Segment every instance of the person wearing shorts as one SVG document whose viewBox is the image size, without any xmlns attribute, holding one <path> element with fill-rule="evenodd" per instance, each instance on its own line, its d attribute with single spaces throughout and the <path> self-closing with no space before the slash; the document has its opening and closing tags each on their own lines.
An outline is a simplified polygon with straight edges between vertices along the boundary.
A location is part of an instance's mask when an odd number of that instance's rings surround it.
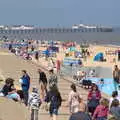
<svg viewBox="0 0 120 120">
<path fill-rule="evenodd" d="M 44 100 L 44 97 L 47 92 L 47 78 L 45 73 L 40 69 L 38 69 L 39 77 L 39 83 L 42 97 Z"/>
<path fill-rule="evenodd" d="M 45 102 L 50 103 L 49 112 L 50 116 L 52 119 L 53 120 L 57 120 L 58 111 L 60 106 L 61 106 L 62 100 L 60 93 L 56 85 L 55 85 L 51 87 L 49 92 L 47 93 L 46 97 Z"/>
</svg>

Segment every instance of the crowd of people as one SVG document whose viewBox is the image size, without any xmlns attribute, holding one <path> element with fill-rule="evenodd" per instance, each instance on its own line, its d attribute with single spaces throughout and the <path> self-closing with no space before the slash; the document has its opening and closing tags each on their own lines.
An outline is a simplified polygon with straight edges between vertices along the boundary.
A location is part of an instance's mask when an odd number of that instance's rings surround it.
<svg viewBox="0 0 120 120">
<path fill-rule="evenodd" d="M 17 90 L 14 86 L 14 81 L 12 78 L 8 78 L 5 80 L 5 84 L 2 88 L 0 92 L 0 96 L 3 97 L 5 97 L 9 99 L 12 99 L 17 102 L 18 101 L 20 101 L 24 103 L 28 108 L 35 109 L 39 110 L 42 103 L 45 107 L 45 110 L 49 111 L 50 116 L 52 120 L 57 120 L 57 117 L 59 109 L 62 104 L 62 98 L 59 90 L 58 81 L 58 76 L 55 74 L 53 68 L 49 69 L 49 78 L 46 74 L 42 69 L 38 69 L 39 79 L 40 91 L 37 87 L 33 87 L 32 89 L 32 93 L 29 93 L 30 85 L 30 77 L 27 72 L 26 70 L 22 70 L 22 78 L 21 76 L 19 82 L 21 85 L 22 90 Z M 70 115 L 70 116 L 69 120 L 119 120 L 120 116 L 120 92 L 118 91 L 113 91 L 112 98 L 111 96 L 110 100 L 101 97 L 101 92 L 98 87 L 95 83 L 92 83 L 92 85 L 88 93 L 87 101 L 85 102 L 80 92 L 81 91 L 78 91 L 75 84 L 71 84 L 70 89 L 71 87 L 71 91 L 69 93 L 66 107 L 68 107 Z M 31 112 L 31 120 L 33 120 L 32 118 L 33 114 Z M 48 103 L 50 103 L 49 108 L 48 107 Z"/>
<path fill-rule="evenodd" d="M 120 84 L 119 86 L 120 80 L 120 71 L 119 67 L 115 64 L 113 72 L 113 76 L 115 91 L 113 91 L 112 96 L 109 100 L 105 98 L 102 97 L 101 92 L 101 88 L 104 83 L 104 79 L 100 79 L 99 84 L 102 86 L 99 86 L 95 83 L 93 83 L 89 80 L 86 79 L 87 73 L 84 71 L 77 71 L 77 75 L 73 77 L 81 84 L 82 82 L 82 87 L 85 86 L 84 88 L 88 88 L 88 93 L 87 100 L 84 100 L 82 95 L 81 95 L 80 91 L 78 91 L 75 84 L 71 84 L 71 87 L 70 85 L 71 90 L 68 95 L 68 99 L 64 102 L 66 102 L 66 106 L 64 107 L 67 107 L 69 111 L 69 120 L 120 120 Z M 42 69 L 38 69 L 39 78 L 38 82 L 40 87 L 38 88 L 35 86 L 33 86 L 31 94 L 30 91 L 31 83 L 31 79 L 29 75 L 25 69 L 21 71 L 22 75 L 19 80 L 20 86 L 21 84 L 21 89 L 19 90 L 16 89 L 14 83 L 14 79 L 10 78 L 6 78 L 4 86 L 3 86 L 0 91 L 0 95 L 1 97 L 5 97 L 9 99 L 11 99 L 17 102 L 21 102 L 27 107 L 31 109 L 31 120 L 35 120 L 33 119 L 34 113 L 33 115 L 34 111 L 35 108 L 38 112 L 41 108 L 42 104 L 47 112 L 48 110 L 50 115 L 51 120 L 57 120 L 57 116 L 59 113 L 59 109 L 62 105 L 63 99 L 59 90 L 58 79 L 58 74 L 55 74 L 53 69 L 55 65 L 54 61 L 51 58 L 51 64 L 52 68 L 49 69 L 48 76 Z M 57 73 L 60 73 L 61 62 L 58 59 L 56 63 Z M 95 70 L 91 70 L 88 75 L 88 77 L 95 77 L 96 75 Z M 89 51 L 82 51 L 82 54 L 84 54 L 84 56 L 89 55 Z M 36 60 L 40 59 L 39 58 L 39 56 L 37 52 L 35 56 Z M 34 47 L 32 47 L 30 51 L 34 51 Z M 46 55 L 46 60 L 48 57 L 46 53 Z M 10 50 L 12 46 L 9 46 Z"/>
</svg>

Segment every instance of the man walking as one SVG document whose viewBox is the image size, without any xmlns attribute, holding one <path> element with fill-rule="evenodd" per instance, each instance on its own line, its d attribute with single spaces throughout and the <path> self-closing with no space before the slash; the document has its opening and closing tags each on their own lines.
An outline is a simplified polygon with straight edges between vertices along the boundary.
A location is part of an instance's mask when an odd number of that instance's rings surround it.
<svg viewBox="0 0 120 120">
<path fill-rule="evenodd" d="M 49 79 L 48 80 L 49 84 L 49 88 L 51 88 L 53 86 L 57 86 L 58 82 L 58 78 L 57 77 L 55 73 L 54 75 L 54 71 L 51 67 L 51 69 L 49 69 Z"/>
<path fill-rule="evenodd" d="M 22 70 L 22 76 L 20 80 L 21 85 L 23 94 L 24 99 L 23 97 L 24 101 L 24 103 L 27 107 L 28 101 L 29 92 L 30 84 L 30 79 L 29 75 L 28 75 L 26 70 Z"/>
<path fill-rule="evenodd" d="M 42 89 L 43 86 L 43 88 L 47 93 L 47 78 L 45 72 L 40 69 L 38 69 L 39 77 L 39 83 Z"/>
<path fill-rule="evenodd" d="M 120 70 L 116 64 L 114 67 L 113 73 L 113 77 L 114 83 L 115 91 L 117 91 L 117 86 L 119 85 L 120 81 Z"/>
</svg>

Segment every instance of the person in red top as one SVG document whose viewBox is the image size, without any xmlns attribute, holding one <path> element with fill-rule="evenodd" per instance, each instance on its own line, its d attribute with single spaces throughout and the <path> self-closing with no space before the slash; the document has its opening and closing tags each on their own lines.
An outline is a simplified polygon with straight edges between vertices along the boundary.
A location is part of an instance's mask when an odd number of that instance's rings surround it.
<svg viewBox="0 0 120 120">
<path fill-rule="evenodd" d="M 99 90 L 97 85 L 96 84 L 92 84 L 91 90 L 89 91 L 88 96 L 88 110 L 91 114 L 92 116 L 96 108 L 99 104 L 99 100 L 101 99 L 101 92 Z"/>
<path fill-rule="evenodd" d="M 98 105 L 93 115 L 93 120 L 107 120 L 107 118 L 109 111 L 109 100 L 105 99 L 101 99 L 100 104 L 101 105 Z"/>
<path fill-rule="evenodd" d="M 56 63 L 57 73 L 59 74 L 60 73 L 60 69 L 61 65 L 60 60 L 57 60 Z"/>
</svg>

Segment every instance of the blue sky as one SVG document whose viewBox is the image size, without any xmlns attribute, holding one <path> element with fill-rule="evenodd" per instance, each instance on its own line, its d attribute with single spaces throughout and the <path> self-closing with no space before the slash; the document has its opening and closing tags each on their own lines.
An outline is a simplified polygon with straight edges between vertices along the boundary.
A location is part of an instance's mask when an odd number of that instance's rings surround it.
<svg viewBox="0 0 120 120">
<path fill-rule="evenodd" d="M 120 25 L 120 0 L 0 0 L 0 24 L 5 24 L 9 25 L 14 24 L 25 24 L 38 25 L 44 27 L 56 27 L 59 23 L 59 26 L 71 26 L 76 23 L 76 24 L 81 22 L 79 21 L 82 21 L 82 23 L 90 24 L 94 24 L 113 25 Z"/>
</svg>

